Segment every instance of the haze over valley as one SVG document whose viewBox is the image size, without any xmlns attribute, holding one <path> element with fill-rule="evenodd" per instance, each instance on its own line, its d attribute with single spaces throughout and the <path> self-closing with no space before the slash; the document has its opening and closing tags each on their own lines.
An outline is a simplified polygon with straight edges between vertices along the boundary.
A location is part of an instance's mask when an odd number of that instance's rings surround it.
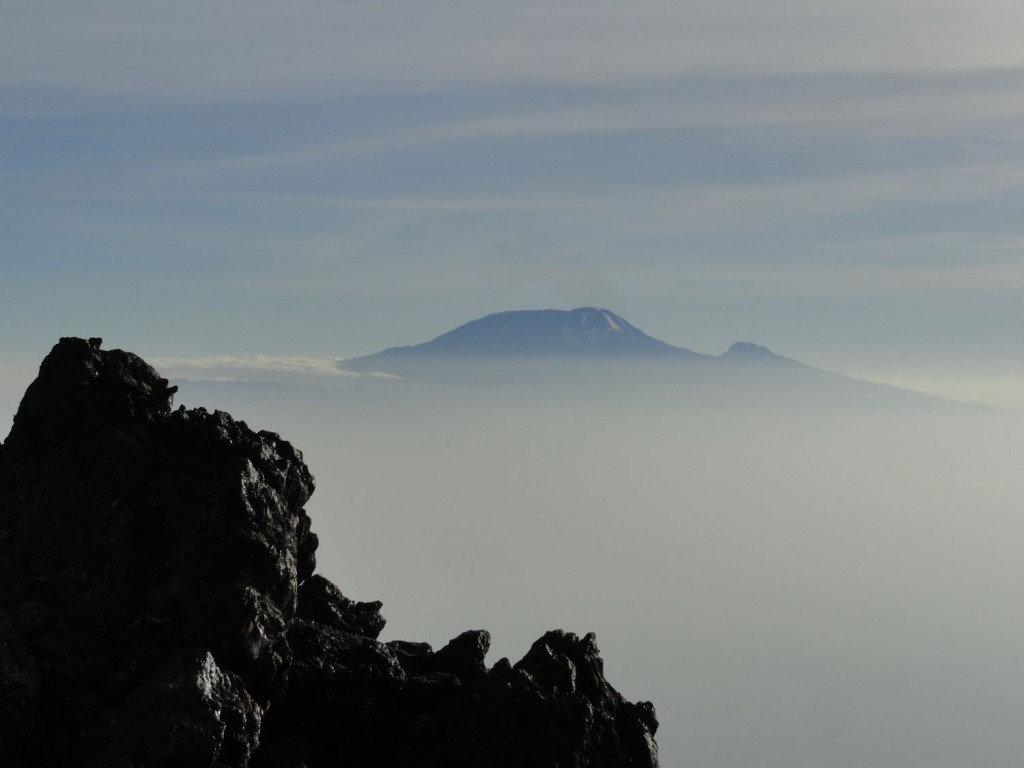
<svg viewBox="0 0 1024 768">
<path fill-rule="evenodd" d="M 1024 611 L 1018 603 L 1021 473 L 1016 470 L 1024 443 L 1021 419 L 1013 412 L 969 406 L 836 376 L 763 351 L 746 360 L 686 356 L 684 362 L 595 354 L 551 358 L 520 347 L 511 356 L 495 354 L 493 347 L 424 367 L 426 374 L 305 377 L 298 381 L 179 381 L 181 402 L 225 409 L 252 425 L 280 432 L 302 449 L 319 485 L 309 508 L 321 535 L 320 568 L 354 599 L 382 599 L 389 637 L 417 636 L 441 646 L 459 627 L 478 626 L 493 632 L 490 664 L 551 626 L 596 634 L 610 670 L 627 696 L 655 701 L 662 724 L 658 737 L 665 766 L 958 766 L 984 755 L 988 764 L 1003 764 L 1024 750 L 1014 714 L 1024 702 Z M 541 333 L 543 344 L 563 343 L 581 316 L 563 313 Z"/>
</svg>

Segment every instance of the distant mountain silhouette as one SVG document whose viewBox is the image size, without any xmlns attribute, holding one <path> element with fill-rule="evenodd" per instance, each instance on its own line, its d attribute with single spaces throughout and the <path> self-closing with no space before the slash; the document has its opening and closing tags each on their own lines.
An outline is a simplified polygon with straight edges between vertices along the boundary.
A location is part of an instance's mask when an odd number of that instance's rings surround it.
<svg viewBox="0 0 1024 768">
<path fill-rule="evenodd" d="M 665 343 L 646 334 L 615 313 L 601 308 L 586 307 L 570 310 L 524 310 L 500 312 L 469 322 L 430 341 L 416 345 L 390 348 L 369 356 L 344 360 L 340 366 L 347 370 L 391 370 L 406 363 L 452 360 L 468 361 L 473 359 L 634 358 L 679 360 L 711 360 L 711 357 Z"/>
<path fill-rule="evenodd" d="M 337 367 L 352 372 L 377 372 L 449 386 L 501 382 L 553 386 L 576 392 L 600 390 L 678 396 L 706 402 L 758 402 L 766 404 L 866 404 L 904 406 L 951 403 L 941 398 L 826 371 L 777 354 L 752 342 L 736 342 L 721 356 L 702 354 L 655 339 L 610 310 L 590 306 L 571 310 L 516 310 L 496 313 L 471 321 L 424 343 L 387 349 L 372 355 L 342 360 Z"/>
</svg>

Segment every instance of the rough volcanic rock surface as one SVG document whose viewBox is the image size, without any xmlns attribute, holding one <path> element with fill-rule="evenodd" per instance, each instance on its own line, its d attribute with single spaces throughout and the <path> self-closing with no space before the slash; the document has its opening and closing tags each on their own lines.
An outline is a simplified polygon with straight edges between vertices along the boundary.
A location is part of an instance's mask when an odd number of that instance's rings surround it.
<svg viewBox="0 0 1024 768">
<path fill-rule="evenodd" d="M 315 483 L 299 452 L 274 433 L 253 431 L 224 413 L 171 408 L 174 389 L 139 357 L 120 350 L 103 351 L 99 341 L 68 338 L 57 343 L 26 393 L 0 456 L 0 753 L 7 768 L 35 766 L 386 766 L 657 766 L 656 719 L 650 703 L 629 703 L 606 682 L 594 638 L 555 631 L 538 640 L 520 662 L 484 663 L 491 637 L 483 630 L 465 632 L 436 652 L 424 643 L 377 640 L 384 625 L 380 602 L 354 602 L 314 571 L 317 540 L 304 509 Z"/>
</svg>

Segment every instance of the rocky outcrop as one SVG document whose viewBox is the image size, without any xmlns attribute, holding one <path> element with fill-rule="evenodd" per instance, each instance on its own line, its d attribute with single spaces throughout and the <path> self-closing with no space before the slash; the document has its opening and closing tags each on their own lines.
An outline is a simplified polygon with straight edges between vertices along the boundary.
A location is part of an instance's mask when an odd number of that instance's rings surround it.
<svg viewBox="0 0 1024 768">
<path fill-rule="evenodd" d="M 549 631 L 515 665 L 505 658 L 487 667 L 488 632 L 465 632 L 437 651 L 423 643 L 378 640 L 384 625 L 379 602 L 354 602 L 314 571 L 317 541 L 304 508 L 315 483 L 299 452 L 275 433 L 254 431 L 220 411 L 172 409 L 173 388 L 138 356 L 119 350 L 103 351 L 99 341 L 67 338 L 55 345 L 26 393 L 0 454 L 0 748 L 4 766 L 281 766 L 657 766 L 656 717 L 650 703 L 629 703 L 606 682 L 594 637 Z"/>
</svg>

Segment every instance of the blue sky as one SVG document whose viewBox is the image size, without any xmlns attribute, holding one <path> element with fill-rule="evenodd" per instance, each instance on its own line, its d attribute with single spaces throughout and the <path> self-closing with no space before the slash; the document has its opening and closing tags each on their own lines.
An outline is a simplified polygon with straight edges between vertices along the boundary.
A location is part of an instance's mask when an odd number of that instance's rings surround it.
<svg viewBox="0 0 1024 768">
<path fill-rule="evenodd" d="M 658 338 L 712 354 L 743 338 L 817 365 L 961 396 L 1023 407 L 1024 328 L 1024 187 L 1024 7 L 1012 2 L 687 2 L 289 2 L 2 2 L 0 6 L 0 392 L 12 394 L 59 335 L 102 335 L 108 342 L 156 359 L 241 355 L 343 357 L 423 340 L 485 313 L 509 308 L 607 306 Z"/>
</svg>

